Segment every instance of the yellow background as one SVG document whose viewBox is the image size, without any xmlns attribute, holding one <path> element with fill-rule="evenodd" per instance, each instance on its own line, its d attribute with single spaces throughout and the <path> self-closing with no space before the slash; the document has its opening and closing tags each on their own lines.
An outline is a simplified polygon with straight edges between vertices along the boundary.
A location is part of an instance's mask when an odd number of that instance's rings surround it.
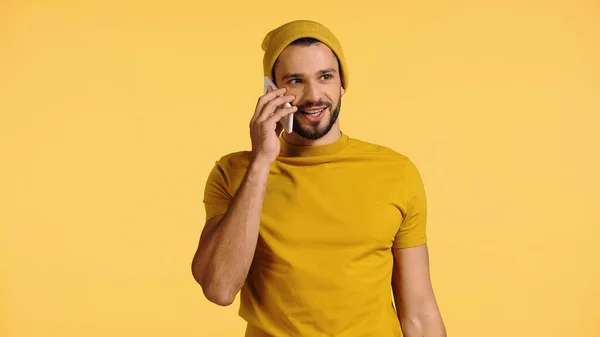
<svg viewBox="0 0 600 337">
<path fill-rule="evenodd" d="M 525 2 L 517 1 L 376 2 L 320 1 L 282 2 L 170 1 L 38 2 L 0 1 L 0 263 L 0 335 L 4 337 L 189 336 L 241 336 L 245 323 L 237 316 L 238 302 L 224 308 L 207 302 L 191 276 L 190 264 L 204 220 L 202 196 L 205 179 L 215 160 L 225 153 L 249 148 L 248 122 L 258 96 L 262 93 L 261 39 L 268 30 L 288 20 L 306 18 L 321 21 L 331 28 L 343 43 L 350 68 L 350 84 L 342 105 L 341 126 L 351 136 L 390 147 L 411 157 L 421 170 L 430 202 L 429 230 L 432 276 L 449 337 L 561 336 L 600 337 L 600 217 L 598 213 L 600 182 L 600 4 L 596 1 Z"/>
</svg>

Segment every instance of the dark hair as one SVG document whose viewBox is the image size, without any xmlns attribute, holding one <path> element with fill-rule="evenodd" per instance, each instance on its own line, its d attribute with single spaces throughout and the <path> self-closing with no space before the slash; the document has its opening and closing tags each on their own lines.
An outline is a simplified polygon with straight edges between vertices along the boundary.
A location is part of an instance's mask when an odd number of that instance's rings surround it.
<svg viewBox="0 0 600 337">
<path fill-rule="evenodd" d="M 309 37 L 304 37 L 306 38 L 301 38 L 297 39 L 290 43 L 290 45 L 294 45 L 309 46 L 316 43 L 321 43 L 321 41 L 315 38 Z"/>
<path fill-rule="evenodd" d="M 317 43 L 322 43 L 321 41 L 315 38 L 309 37 L 303 37 L 305 38 L 300 38 L 293 41 L 288 45 L 292 45 L 305 46 L 310 46 Z M 271 73 L 271 77 L 272 77 L 274 82 L 276 83 L 275 72 L 275 68 L 278 62 L 277 58 L 275 62 L 273 65 Z M 341 74 L 342 68 L 341 70 L 341 65 L 337 56 L 334 51 L 334 56 L 335 56 L 338 63 L 338 68 Z M 343 76 L 343 74 L 340 75 Z"/>
</svg>

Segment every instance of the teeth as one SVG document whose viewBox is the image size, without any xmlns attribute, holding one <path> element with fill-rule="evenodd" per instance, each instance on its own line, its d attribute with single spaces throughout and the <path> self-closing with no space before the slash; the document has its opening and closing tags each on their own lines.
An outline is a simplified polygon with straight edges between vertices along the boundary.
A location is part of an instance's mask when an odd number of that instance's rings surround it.
<svg viewBox="0 0 600 337">
<path fill-rule="evenodd" d="M 322 112 L 325 109 L 319 109 L 321 110 L 307 111 L 306 112 L 307 114 L 312 115 L 316 115 Z"/>
</svg>

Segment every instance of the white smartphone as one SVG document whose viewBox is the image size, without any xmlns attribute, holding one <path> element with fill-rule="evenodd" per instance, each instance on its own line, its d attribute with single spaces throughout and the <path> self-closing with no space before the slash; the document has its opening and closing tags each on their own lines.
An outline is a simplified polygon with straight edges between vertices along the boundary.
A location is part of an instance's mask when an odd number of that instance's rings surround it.
<svg viewBox="0 0 600 337">
<path fill-rule="evenodd" d="M 280 122 L 287 133 L 291 133 L 293 129 L 293 113 L 285 116 L 280 120 Z M 264 80 L 264 85 L 263 94 L 266 94 L 269 86 L 274 90 L 278 89 L 271 79 L 265 75 Z M 291 103 L 285 103 L 286 108 L 287 107 L 291 107 Z"/>
</svg>

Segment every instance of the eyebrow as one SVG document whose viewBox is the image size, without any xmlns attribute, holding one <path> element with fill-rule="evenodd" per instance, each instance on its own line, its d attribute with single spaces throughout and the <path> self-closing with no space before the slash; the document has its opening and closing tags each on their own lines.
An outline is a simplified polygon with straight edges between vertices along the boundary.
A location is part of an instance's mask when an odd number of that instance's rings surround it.
<svg viewBox="0 0 600 337">
<path fill-rule="evenodd" d="M 299 73 L 286 73 L 288 74 L 284 75 L 282 79 L 285 80 L 296 77 L 302 77 L 303 75 Z M 333 68 L 326 68 L 328 69 L 324 69 L 317 72 L 318 75 L 322 75 L 328 73 L 336 73 L 337 71 Z"/>
</svg>

